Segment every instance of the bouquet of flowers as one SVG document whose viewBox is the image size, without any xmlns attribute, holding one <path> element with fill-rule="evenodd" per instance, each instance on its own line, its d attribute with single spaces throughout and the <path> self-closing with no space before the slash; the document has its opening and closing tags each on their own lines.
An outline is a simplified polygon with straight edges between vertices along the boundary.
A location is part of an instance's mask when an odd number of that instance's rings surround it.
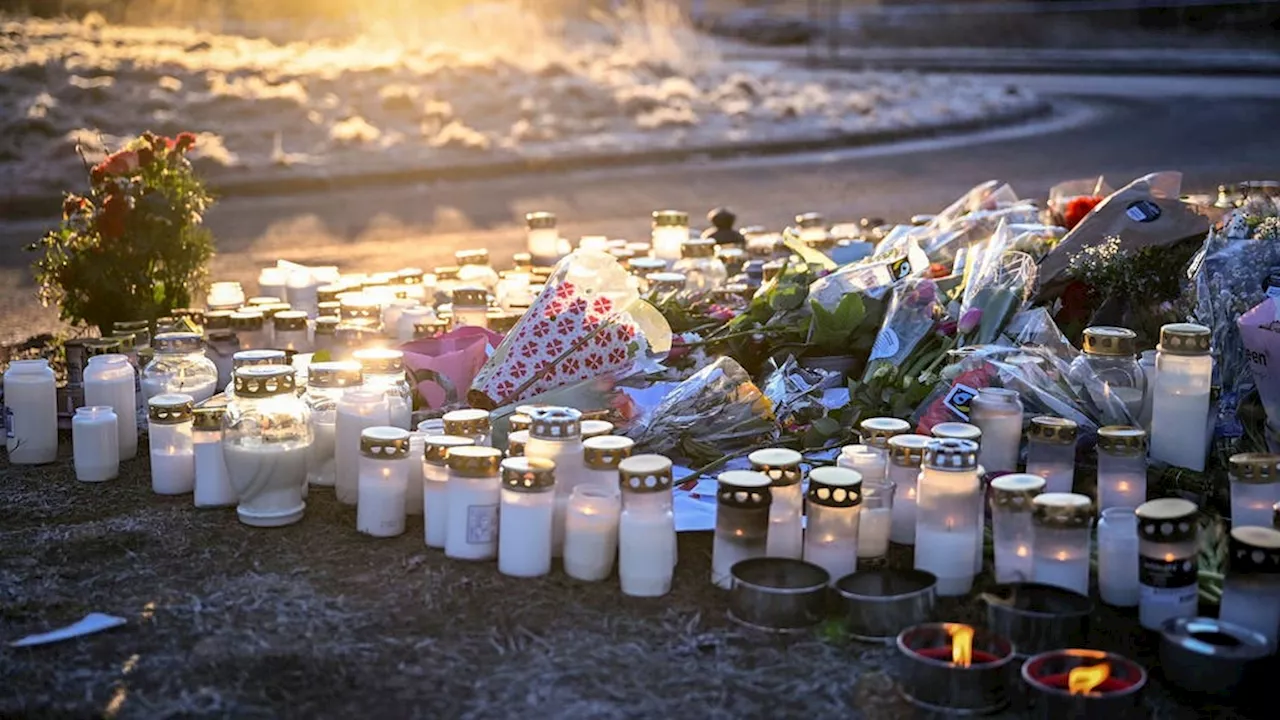
<svg viewBox="0 0 1280 720">
<path fill-rule="evenodd" d="M 958 321 L 958 334 L 968 344 L 982 345 L 993 342 L 1016 313 L 1023 309 L 1034 293 L 1037 275 L 1037 265 L 1034 259 L 1025 253 L 1009 249 L 1015 238 L 1008 224 L 1002 222 L 996 231 L 980 250 L 971 249 L 966 265 L 966 281 Z"/>
</svg>

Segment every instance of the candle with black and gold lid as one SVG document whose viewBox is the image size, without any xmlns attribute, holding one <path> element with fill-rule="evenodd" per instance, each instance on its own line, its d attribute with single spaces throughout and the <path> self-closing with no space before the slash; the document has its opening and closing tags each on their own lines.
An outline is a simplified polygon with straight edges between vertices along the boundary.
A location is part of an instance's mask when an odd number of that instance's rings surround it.
<svg viewBox="0 0 1280 720">
<path fill-rule="evenodd" d="M 1049 416 L 1036 416 L 1031 419 L 1027 435 L 1028 449 L 1026 473 L 1041 476 L 1045 481 L 1045 492 L 1068 493 L 1072 491 L 1074 475 L 1076 440 L 1078 432 L 1078 423 L 1065 418 Z"/>
<path fill-rule="evenodd" d="M 732 586 L 731 568 L 739 561 L 766 556 L 768 538 L 771 531 L 770 514 L 771 496 L 770 477 L 759 471 L 725 471 L 718 476 L 717 507 L 712 560 L 712 583 L 727 590 Z"/>
<path fill-rule="evenodd" d="M 1229 463 L 1231 522 L 1233 527 L 1255 526 L 1270 527 L 1273 519 L 1274 506 L 1280 501 L 1280 455 L 1265 453 L 1241 453 L 1231 456 Z"/>
<path fill-rule="evenodd" d="M 1040 476 L 1029 474 L 1010 474 L 994 479 L 990 485 L 990 497 L 995 578 L 998 583 L 1027 582 L 1031 580 L 1033 567 L 1032 548 L 1034 544 L 1034 528 L 1032 520 L 1034 498 L 1044 491 L 1045 481 Z"/>
<path fill-rule="evenodd" d="M 1098 430 L 1097 447 L 1097 492 L 1099 513 L 1114 507 L 1136 508 L 1147 500 L 1147 432 L 1141 428 L 1130 426 L 1104 426 Z"/>
<path fill-rule="evenodd" d="M 1280 630 L 1280 532 L 1270 527 L 1250 526 L 1236 526 L 1231 531 L 1228 543 L 1227 571 L 1219 611 L 1219 619 L 1253 630 L 1264 636 L 1273 650 L 1277 647 L 1277 635 Z"/>
<path fill-rule="evenodd" d="M 854 470 L 840 467 L 819 467 L 811 470 L 806 497 L 808 525 L 805 532 L 803 559 L 826 569 L 833 583 L 857 570 L 858 542 L 862 496 L 862 476 Z"/>
<path fill-rule="evenodd" d="M 771 557 L 782 557 L 799 559 L 803 553 L 803 474 L 801 466 L 802 456 L 796 451 L 783 448 L 768 448 L 751 452 L 748 457 L 752 470 L 763 474 L 770 479 L 771 502 L 769 508 L 767 555 Z"/>
<path fill-rule="evenodd" d="M 1137 509 L 1139 544 L 1139 620 L 1144 629 L 1159 630 L 1166 620 L 1183 617 L 1194 617 L 1198 609 L 1198 528 L 1199 510 L 1194 503 L 1180 498 L 1163 498 L 1142 503 Z"/>
<path fill-rule="evenodd" d="M 1088 594 L 1090 571 L 1091 528 L 1094 512 L 1091 501 L 1087 496 L 1071 493 L 1040 493 L 1032 499 L 1032 518 L 1034 530 L 1032 580 L 1037 583 L 1057 586 L 1084 595 Z"/>
</svg>

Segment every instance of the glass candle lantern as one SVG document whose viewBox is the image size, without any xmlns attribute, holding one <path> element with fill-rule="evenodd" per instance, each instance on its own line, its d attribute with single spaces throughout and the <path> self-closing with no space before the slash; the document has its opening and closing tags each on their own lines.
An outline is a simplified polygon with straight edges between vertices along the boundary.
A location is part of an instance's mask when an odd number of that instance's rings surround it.
<svg viewBox="0 0 1280 720">
<path fill-rule="evenodd" d="M 117 438 L 119 445 L 119 457 L 121 461 L 132 459 L 136 456 L 138 443 L 137 421 L 138 417 L 135 387 L 135 370 L 123 354 L 114 353 L 95 355 L 93 346 L 86 346 L 86 352 L 90 354 L 83 378 L 85 405 L 111 407 L 117 418 Z"/>
<path fill-rule="evenodd" d="M 246 298 L 241 284 L 237 282 L 215 282 L 210 285 L 206 298 L 206 305 L 212 310 L 233 310 L 244 304 Z"/>
<path fill-rule="evenodd" d="M 411 418 L 412 412 L 412 392 L 406 379 L 402 351 L 382 348 L 369 348 L 355 351 L 352 358 L 361 365 L 365 390 L 382 393 L 386 399 L 390 426 L 408 430 L 412 428 Z"/>
<path fill-rule="evenodd" d="M 688 293 L 696 295 L 707 295 L 727 282 L 728 274 L 725 265 L 715 254 L 715 245 L 712 240 L 698 240 L 687 240 L 682 244 L 681 257 L 673 266 L 673 271 L 685 275 L 686 279 L 685 289 Z"/>
<path fill-rule="evenodd" d="M 202 336 L 197 333 L 176 332 L 159 334 L 154 338 L 153 348 L 155 352 L 153 359 L 142 369 L 141 386 L 144 397 L 148 399 L 160 394 L 180 393 L 190 395 L 198 403 L 207 400 L 217 392 L 218 368 L 204 353 Z"/>
<path fill-rule="evenodd" d="M 559 260 L 559 234 L 557 228 L 556 216 L 550 212 L 543 211 L 527 213 L 525 217 L 527 230 L 526 247 L 533 263 L 540 265 L 553 265 Z"/>
<path fill-rule="evenodd" d="M 405 527 L 407 488 L 409 469 L 409 432 L 402 429 L 384 426 L 368 428 L 361 432 L 356 526 L 358 532 L 376 537 L 393 537 L 403 534 Z"/>
<path fill-rule="evenodd" d="M 1136 514 L 1132 507 L 1113 507 L 1102 511 L 1097 528 L 1097 566 L 1099 593 L 1103 603 L 1117 607 L 1136 607 L 1139 603 L 1139 543 Z"/>
<path fill-rule="evenodd" d="M 866 480 L 871 481 L 883 480 L 887 477 L 886 454 L 884 450 L 868 445 L 858 444 L 844 446 L 836 459 L 836 466 L 853 470 Z"/>
<path fill-rule="evenodd" d="M 1136 509 L 1139 541 L 1139 621 L 1148 630 L 1159 630 L 1167 619 L 1196 616 L 1198 605 L 1198 508 L 1192 502 L 1177 498 L 1164 498 L 1146 502 Z"/>
<path fill-rule="evenodd" d="M 1280 455 L 1264 453 L 1240 453 L 1230 457 L 1230 489 L 1231 523 L 1233 527 L 1255 526 L 1272 527 L 1275 503 L 1280 502 Z"/>
<path fill-rule="evenodd" d="M 803 559 L 827 570 L 832 583 L 857 570 L 859 527 L 862 497 L 861 488 L 862 478 L 855 470 L 839 467 L 817 467 L 810 472 L 807 492 L 808 522 L 804 539 Z"/>
<path fill-rule="evenodd" d="M 258 527 L 275 527 L 292 524 L 301 520 L 305 508 L 306 470 L 307 453 L 314 436 L 308 406 L 298 394 L 294 368 L 282 365 L 241 367 L 235 374 L 235 395 L 229 400 L 223 422 L 223 451 L 229 478 L 239 498 L 237 513 L 242 524 Z"/>
<path fill-rule="evenodd" d="M 862 502 L 860 513 L 857 550 L 860 561 L 869 561 L 886 557 L 888 552 L 892 522 L 893 503 L 895 499 L 895 486 L 887 480 L 868 482 L 864 480 L 861 484 Z"/>
<path fill-rule="evenodd" d="M 525 452 L 525 448 L 529 439 L 529 430 L 520 430 L 508 433 L 507 456 L 512 457 L 524 456 Z"/>
<path fill-rule="evenodd" d="M 498 449 L 468 445 L 449 449 L 447 457 L 449 475 L 447 495 L 448 511 L 445 552 L 447 557 L 465 560 L 488 560 L 496 558 L 498 550 L 498 518 L 501 499 L 500 464 L 503 455 Z"/>
<path fill-rule="evenodd" d="M 918 485 L 917 525 L 915 543 L 915 568 L 933 573 L 937 578 L 937 594 L 941 596 L 963 595 L 970 591 L 975 574 L 975 546 L 982 542 L 981 531 L 977 523 L 981 500 L 981 485 L 978 475 L 977 444 L 966 440 L 936 439 L 930 442 L 924 453 Z"/>
<path fill-rule="evenodd" d="M 1108 423 L 1133 425 L 1140 419 L 1145 389 L 1145 374 L 1136 359 L 1136 333 L 1124 327 L 1095 326 L 1084 330 L 1082 341 L 1082 353 L 1071 364 L 1067 374 L 1074 384 L 1084 387 L 1088 396 L 1101 413 L 1101 419 Z"/>
<path fill-rule="evenodd" d="M 1097 444 L 1097 494 L 1099 512 L 1114 507 L 1135 508 L 1146 502 L 1147 488 L 1147 433 L 1140 428 L 1128 426 L 1107 426 L 1099 429 Z"/>
<path fill-rule="evenodd" d="M 1046 481 L 1038 475 L 1013 473 L 994 479 L 990 485 L 990 504 L 991 508 L 995 579 L 999 583 L 1028 582 L 1032 579 L 1033 562 L 1032 551 L 1034 541 L 1033 516 L 1033 499 L 1044 491 Z"/>
<path fill-rule="evenodd" d="M 674 570 L 673 559 L 676 555 L 676 535 L 674 522 L 672 462 L 664 456 L 653 454 L 640 454 L 624 459 L 619 466 L 619 482 L 622 493 L 622 511 L 620 515 L 618 571 L 621 589 L 624 594 L 637 597 L 659 597 L 670 591 Z"/>
<path fill-rule="evenodd" d="M 979 454 L 979 461 L 988 472 L 999 473 L 1014 472 L 1018 467 L 1022 433 L 1023 408 L 1017 390 L 989 387 L 981 389 L 971 402 L 970 422 L 982 431 L 982 439 Z"/>
<path fill-rule="evenodd" d="M 156 395 L 148 401 L 149 421 L 148 425 L 150 449 L 152 488 L 158 494 L 171 495 L 193 492 L 195 468 L 193 441 L 193 417 L 194 401 L 189 395 L 177 394 Z"/>
<path fill-rule="evenodd" d="M 612 434 L 614 429 L 613 423 L 603 420 L 582 420 L 580 426 L 581 435 L 584 441 L 595 437 L 606 436 Z"/>
<path fill-rule="evenodd" d="M 895 418 L 878 417 L 864 420 L 859 424 L 860 433 L 863 444 L 874 448 L 881 452 L 887 467 L 889 439 L 895 436 L 909 433 L 911 428 L 907 421 Z"/>
<path fill-rule="evenodd" d="M 1280 532 L 1270 527 L 1238 526 L 1232 529 L 1229 538 L 1228 565 L 1219 612 L 1219 619 L 1254 630 L 1264 636 L 1273 650 L 1277 647 L 1277 635 L 1280 630 Z"/>
<path fill-rule="evenodd" d="M 765 556 L 770 529 L 771 479 L 763 473 L 754 471 L 725 471 L 718 476 L 716 521 L 713 545 L 711 582 L 722 589 L 730 589 L 732 582 L 731 568 L 740 561 Z"/>
<path fill-rule="evenodd" d="M 265 317 L 261 311 L 248 309 L 233 312 L 230 317 L 231 329 L 236 336 L 240 349 L 257 349 L 270 348 L 273 344 L 265 322 Z"/>
<path fill-rule="evenodd" d="M 311 422 L 313 433 L 313 441 L 309 448 L 307 463 L 308 485 L 333 487 L 336 479 L 336 465 L 335 454 L 337 431 L 337 409 L 341 395 L 349 389 L 357 388 L 363 383 L 360 365 L 354 362 L 320 362 L 311 364 L 308 369 L 307 386 L 302 398 L 311 412 Z"/>
<path fill-rule="evenodd" d="M 1073 488 L 1074 471 L 1078 425 L 1073 421 L 1063 418 L 1047 416 L 1032 417 L 1028 433 L 1026 473 L 1042 477 L 1045 481 L 1044 492 L 1057 493 L 1070 493 Z"/>
<path fill-rule="evenodd" d="M 551 548 L 554 507 L 554 463 L 546 460 L 516 457 L 501 461 L 502 484 L 498 539 L 498 569 L 502 574 L 517 577 L 535 577 L 548 574 L 551 568 Z"/>
<path fill-rule="evenodd" d="M 459 287 L 454 290 L 452 298 L 453 327 L 471 326 L 483 328 L 487 327 L 487 294 L 483 288 L 473 287 Z"/>
<path fill-rule="evenodd" d="M 748 457 L 752 470 L 763 474 L 771 480 L 768 536 L 766 555 L 772 557 L 801 558 L 803 550 L 803 490 L 801 485 L 803 478 L 801 467 L 802 456 L 797 451 L 781 448 L 770 448 L 752 452 Z"/>
<path fill-rule="evenodd" d="M 450 450 L 454 448 L 474 445 L 474 439 L 437 434 L 426 436 L 424 440 L 423 469 L 424 482 L 423 495 L 424 540 L 427 547 L 443 549 L 446 545 L 449 514 L 448 493 L 449 472 L 447 465 L 447 457 Z"/>
<path fill-rule="evenodd" d="M 82 482 L 103 482 L 117 477 L 119 468 L 118 424 L 116 415 L 110 406 L 87 406 L 77 408 L 72 419 L 72 436 L 74 467 L 76 479 Z"/>
<path fill-rule="evenodd" d="M 584 484 L 599 485 L 616 488 L 618 475 L 617 468 L 621 461 L 632 454 L 635 441 L 622 436 L 604 435 L 583 439 L 583 457 L 585 469 Z"/>
<path fill-rule="evenodd" d="M 12 361 L 4 373 L 4 404 L 0 409 L 3 414 L 3 425 L 6 431 L 6 444 L 9 463 L 21 465 L 51 463 L 56 459 L 58 442 L 57 411 L 57 393 L 54 373 L 46 359 Z M 135 412 L 133 403 L 130 403 L 131 412 Z"/>
<path fill-rule="evenodd" d="M 226 405 L 220 402 L 206 403 L 194 407 L 193 422 L 193 441 L 195 466 L 194 487 L 194 503 L 196 507 L 230 507 L 237 504 L 238 497 L 231 484 L 222 446 L 222 426 Z"/>
<path fill-rule="evenodd" d="M 563 551 L 565 519 L 569 498 L 574 488 L 586 480 L 585 465 L 580 430 L 581 414 L 577 409 L 562 407 L 541 407 L 531 410 L 530 435 L 524 451 L 524 457 L 545 459 L 554 462 L 556 470 L 555 518 L 553 528 L 553 557 L 560 557 Z"/>
<path fill-rule="evenodd" d="M 276 348 L 296 353 L 305 353 L 312 352 L 313 346 L 310 337 L 307 312 L 290 310 L 276 313 L 272 318 L 274 338 L 274 344 Z"/>
<path fill-rule="evenodd" d="M 1157 369 L 1155 386 L 1152 392 L 1152 415 L 1150 445 L 1150 458 L 1175 466 L 1199 472 L 1204 470 L 1209 438 L 1207 434 L 1210 390 L 1213 362 L 1210 353 L 1210 329 L 1204 326 L 1186 323 L 1163 325 L 1157 356 Z"/>
<path fill-rule="evenodd" d="M 611 574 L 617 554 L 621 496 L 615 469 L 613 482 L 608 484 L 587 483 L 577 486 L 571 495 L 566 518 L 566 529 L 563 562 L 566 574 L 576 579 L 586 581 L 602 581 Z"/>
<path fill-rule="evenodd" d="M 445 413 L 442 418 L 444 434 L 467 437 L 471 437 L 476 445 L 487 446 L 491 445 L 491 438 L 490 415 L 488 411 L 475 408 L 466 408 Z"/>
<path fill-rule="evenodd" d="M 887 479 L 895 485 L 895 495 L 892 508 L 891 541 L 896 544 L 914 545 L 917 515 L 918 490 L 917 485 L 924 453 L 931 438 L 915 434 L 902 434 L 889 439 L 889 465 Z"/>
<path fill-rule="evenodd" d="M 653 211 L 652 222 L 651 243 L 653 256 L 670 264 L 680 259 L 684 243 L 690 239 L 688 214 L 681 211 L 669 210 Z"/>
<path fill-rule="evenodd" d="M 1088 596 L 1090 570 L 1090 543 L 1093 512 L 1092 504 L 1087 496 L 1073 493 L 1041 493 L 1033 499 L 1033 526 L 1034 530 L 1032 580 L 1037 583 L 1056 586 Z"/>
<path fill-rule="evenodd" d="M 349 505 L 358 504 L 359 444 L 361 435 L 366 428 L 390 425 L 386 395 L 380 392 L 366 390 L 362 387 L 344 390 L 335 404 L 334 443 L 335 494 L 339 502 Z"/>
</svg>

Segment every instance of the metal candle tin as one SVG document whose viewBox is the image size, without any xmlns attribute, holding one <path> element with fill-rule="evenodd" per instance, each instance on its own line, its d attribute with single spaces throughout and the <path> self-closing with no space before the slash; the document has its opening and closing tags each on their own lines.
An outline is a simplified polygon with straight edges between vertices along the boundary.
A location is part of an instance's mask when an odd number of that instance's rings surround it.
<svg viewBox="0 0 1280 720">
<path fill-rule="evenodd" d="M 1266 638 L 1257 632 L 1235 624 L 1211 618 L 1176 618 L 1165 623 L 1160 631 L 1160 666 L 1169 685 L 1188 693 L 1220 696 L 1231 696 L 1249 685 L 1257 685 L 1261 679 L 1258 675 L 1260 661 L 1271 654 Z"/>
<path fill-rule="evenodd" d="M 1088 639 L 1089 619 L 1095 604 L 1087 597 L 1060 587 L 1034 583 L 1011 583 L 997 587 L 981 596 L 987 606 L 987 623 L 989 628 L 1012 642 L 1017 656 L 1023 658 L 1053 649 L 1083 646 Z"/>
<path fill-rule="evenodd" d="M 744 560 L 735 564 L 731 569 L 732 581 L 729 597 L 729 618 L 754 628 L 773 632 L 792 632 L 810 628 L 822 620 L 824 614 L 827 588 L 830 581 L 829 574 L 819 566 L 797 559 L 761 557 Z"/>
<path fill-rule="evenodd" d="M 1043 720 L 1076 720 L 1083 717 L 1092 720 L 1123 720 L 1145 716 L 1141 704 L 1141 696 L 1147 682 L 1147 671 L 1137 663 L 1117 654 L 1094 650 L 1074 649 L 1060 649 L 1038 654 L 1028 659 L 1022 666 L 1021 675 L 1028 697 L 1027 717 Z M 1093 690 L 1086 693 L 1073 694 L 1068 690 L 1067 680 L 1072 669 L 1098 665 L 1106 662 L 1109 668 L 1109 676 Z"/>
<path fill-rule="evenodd" d="M 846 628 L 852 637 L 863 641 L 891 643 L 904 628 L 927 622 L 932 619 L 936 600 L 936 576 L 925 571 L 912 569 L 878 569 L 853 573 L 839 579 L 835 585 L 835 590 L 841 598 Z"/>
<path fill-rule="evenodd" d="M 900 682 L 902 693 L 909 702 L 928 711 L 961 715 L 977 715 L 994 713 L 1003 709 L 1009 704 L 1008 684 L 1009 668 L 1014 659 L 1012 643 L 982 628 L 974 628 L 972 643 L 974 656 L 972 664 L 966 667 L 953 664 L 949 657 L 938 657 L 941 651 L 949 651 L 951 643 L 950 623 L 932 623 L 911 627 L 899 634 L 896 643 L 899 650 Z"/>
</svg>

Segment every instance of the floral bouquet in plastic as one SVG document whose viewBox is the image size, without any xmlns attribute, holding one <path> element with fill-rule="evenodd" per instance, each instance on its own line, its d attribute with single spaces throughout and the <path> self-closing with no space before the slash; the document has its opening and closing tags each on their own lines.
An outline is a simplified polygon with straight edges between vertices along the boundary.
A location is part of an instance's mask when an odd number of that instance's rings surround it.
<svg viewBox="0 0 1280 720">
<path fill-rule="evenodd" d="M 1016 239 L 1008 224 L 1002 222 L 995 232 L 985 244 L 970 249 L 965 271 L 966 279 L 958 321 L 958 333 L 969 344 L 979 345 L 994 342 L 1011 319 L 1026 306 L 1036 287 L 1037 265 L 1033 258 L 1025 253 L 1008 249 Z"/>
</svg>

